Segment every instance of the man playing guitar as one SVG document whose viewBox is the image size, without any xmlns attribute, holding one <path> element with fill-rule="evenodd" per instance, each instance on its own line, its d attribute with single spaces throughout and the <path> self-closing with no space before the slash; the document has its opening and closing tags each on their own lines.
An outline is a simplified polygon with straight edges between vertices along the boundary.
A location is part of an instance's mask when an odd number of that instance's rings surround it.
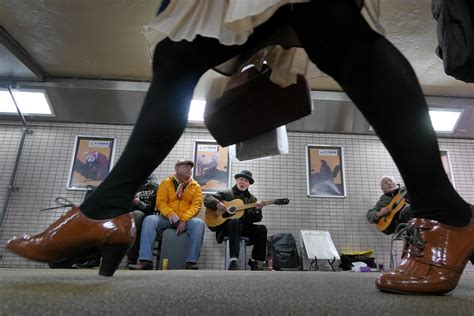
<svg viewBox="0 0 474 316">
<path fill-rule="evenodd" d="M 379 199 L 373 208 L 367 211 L 367 218 L 370 223 L 376 224 L 378 229 L 388 235 L 394 232 L 399 223 L 407 223 L 411 218 L 411 208 L 408 203 L 405 189 L 396 184 L 393 176 L 383 176 L 380 183 L 381 188 L 384 193 Z"/>
<path fill-rule="evenodd" d="M 239 198 L 244 204 L 255 203 L 255 207 L 246 209 L 243 215 L 239 218 L 230 218 L 220 225 L 216 227 L 209 227 L 211 230 L 216 232 L 216 241 L 221 244 L 225 236 L 229 237 L 230 259 L 229 270 L 238 270 L 237 261 L 239 254 L 239 242 L 241 236 L 249 238 L 249 245 L 253 245 L 252 254 L 248 264 L 252 270 L 259 270 L 261 262 L 265 261 L 266 254 L 267 232 L 266 226 L 253 224 L 262 220 L 262 209 L 265 204 L 263 201 L 257 201 L 256 197 L 250 193 L 248 189 L 250 185 L 254 183 L 251 172 L 246 169 L 235 175 L 236 183 L 231 189 L 219 191 L 215 194 L 206 196 L 204 200 L 204 204 L 207 208 L 212 209 L 221 214 L 227 213 L 227 207 L 220 201 L 232 201 Z"/>
</svg>

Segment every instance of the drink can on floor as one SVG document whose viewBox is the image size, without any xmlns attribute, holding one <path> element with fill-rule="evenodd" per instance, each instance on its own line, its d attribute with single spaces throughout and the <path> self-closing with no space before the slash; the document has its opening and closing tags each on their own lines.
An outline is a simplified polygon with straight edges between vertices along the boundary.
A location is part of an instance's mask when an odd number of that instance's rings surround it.
<svg viewBox="0 0 474 316">
<path fill-rule="evenodd" d="M 162 268 L 164 270 L 168 270 L 168 259 L 163 259 Z"/>
<path fill-rule="evenodd" d="M 273 262 L 272 257 L 268 257 L 267 262 L 267 266 L 269 270 L 273 270 Z"/>
</svg>

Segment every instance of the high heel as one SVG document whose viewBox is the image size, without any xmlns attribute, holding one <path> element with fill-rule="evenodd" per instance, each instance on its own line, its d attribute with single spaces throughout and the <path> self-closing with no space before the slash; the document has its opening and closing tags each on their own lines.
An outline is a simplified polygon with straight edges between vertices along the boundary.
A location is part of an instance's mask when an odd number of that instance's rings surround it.
<svg viewBox="0 0 474 316">
<path fill-rule="evenodd" d="M 469 260 L 474 264 L 474 207 L 471 205 L 472 218 L 470 224 L 464 227 L 455 227 L 446 225 L 433 220 L 417 218 L 412 219 L 406 228 L 405 237 L 404 254 L 400 264 L 396 269 L 380 275 L 376 281 L 376 286 L 380 291 L 408 294 L 444 294 L 454 289 L 457 285 L 465 267 Z"/>
<path fill-rule="evenodd" d="M 122 260 L 127 253 L 130 248 L 128 245 L 110 245 L 100 249 L 102 254 L 102 258 L 99 271 L 99 275 L 106 276 L 112 276 L 120 264 Z"/>
<path fill-rule="evenodd" d="M 6 248 L 12 252 L 29 259 L 42 262 L 53 263 L 80 257 L 88 254 L 97 250 L 101 251 L 103 258 L 99 275 L 112 276 L 126 253 L 133 244 L 136 234 L 134 221 L 130 212 L 111 219 L 101 220 L 90 219 L 83 214 L 78 207 L 74 207 L 48 227 L 43 233 L 33 236 L 26 235 L 18 237 L 14 237 L 7 242 Z"/>
</svg>

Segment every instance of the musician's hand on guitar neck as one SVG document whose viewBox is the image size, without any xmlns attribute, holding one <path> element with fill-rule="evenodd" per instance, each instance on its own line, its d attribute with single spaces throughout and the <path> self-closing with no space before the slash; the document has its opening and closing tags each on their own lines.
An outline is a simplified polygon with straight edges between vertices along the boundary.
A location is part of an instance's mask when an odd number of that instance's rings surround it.
<svg viewBox="0 0 474 316">
<path fill-rule="evenodd" d="M 265 205 L 266 204 L 262 201 L 257 201 L 255 204 L 255 206 L 257 210 L 261 210 Z"/>
<path fill-rule="evenodd" d="M 222 214 L 221 215 L 226 213 L 227 211 L 227 207 L 221 202 L 217 204 L 216 210 L 218 214 Z"/>
</svg>

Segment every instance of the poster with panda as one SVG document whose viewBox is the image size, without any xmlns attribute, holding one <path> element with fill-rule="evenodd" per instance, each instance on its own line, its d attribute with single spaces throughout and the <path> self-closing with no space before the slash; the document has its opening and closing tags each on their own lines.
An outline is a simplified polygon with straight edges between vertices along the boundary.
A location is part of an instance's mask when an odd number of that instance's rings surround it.
<svg viewBox="0 0 474 316">
<path fill-rule="evenodd" d="M 114 157 L 115 143 L 115 138 L 108 137 L 86 136 L 76 136 L 68 181 L 67 189 L 72 190 L 86 190 L 88 186 L 97 187 L 105 178 L 111 170 Z"/>
<path fill-rule="evenodd" d="M 220 146 L 214 141 L 208 141 L 196 140 L 194 146 L 194 160 L 195 166 L 193 169 L 193 179 L 197 181 L 201 186 L 203 193 L 214 193 L 220 190 L 228 189 L 230 186 L 230 163 L 229 152 L 227 147 L 224 148 Z"/>
</svg>

